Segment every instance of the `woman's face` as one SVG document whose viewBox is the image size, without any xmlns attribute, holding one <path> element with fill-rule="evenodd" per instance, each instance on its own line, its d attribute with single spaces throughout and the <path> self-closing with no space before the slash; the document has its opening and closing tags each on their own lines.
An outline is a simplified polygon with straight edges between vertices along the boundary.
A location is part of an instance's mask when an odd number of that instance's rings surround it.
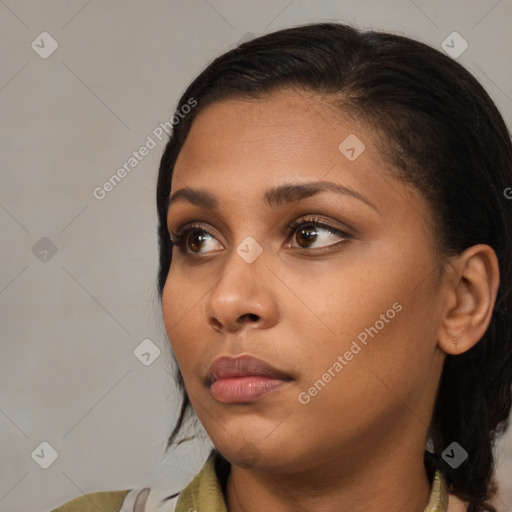
<svg viewBox="0 0 512 512">
<path fill-rule="evenodd" d="M 393 179 L 374 142 L 375 133 L 342 116 L 319 97 L 310 93 L 283 90 L 258 100 L 227 100 L 210 105 L 196 118 L 176 164 L 170 194 L 181 193 L 169 207 L 168 226 L 173 235 L 193 223 L 193 230 L 173 252 L 162 303 L 165 327 L 195 411 L 216 447 L 232 463 L 284 472 L 312 468 L 321 461 L 368 460 L 395 446 L 415 451 L 422 458 L 435 393 L 445 354 L 437 347 L 442 288 L 433 253 L 432 226 L 424 198 L 414 189 Z M 248 364 L 245 377 L 224 372 L 213 386 L 208 377 L 211 363 L 219 356 L 250 355 L 279 369 L 284 380 L 260 376 L 256 365 Z M 311 225 L 312 217 L 323 225 Z"/>
</svg>

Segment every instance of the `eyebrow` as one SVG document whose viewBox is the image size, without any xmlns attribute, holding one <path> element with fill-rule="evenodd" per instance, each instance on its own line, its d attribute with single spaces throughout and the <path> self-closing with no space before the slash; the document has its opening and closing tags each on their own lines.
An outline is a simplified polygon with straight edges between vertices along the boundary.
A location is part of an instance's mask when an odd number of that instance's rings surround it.
<svg viewBox="0 0 512 512">
<path fill-rule="evenodd" d="M 328 181 L 315 181 L 297 184 L 285 184 L 266 190 L 263 196 L 263 200 L 266 205 L 270 207 L 277 207 L 281 205 L 301 200 L 315 195 L 321 192 L 329 191 L 353 197 L 361 201 L 379 213 L 377 206 L 364 196 L 358 192 L 344 185 Z M 187 201 L 197 206 L 212 210 L 219 210 L 219 201 L 214 195 L 203 189 L 197 189 L 186 187 L 180 189 L 175 192 L 167 199 L 166 206 L 166 211 L 168 211 L 169 207 L 179 201 Z"/>
</svg>

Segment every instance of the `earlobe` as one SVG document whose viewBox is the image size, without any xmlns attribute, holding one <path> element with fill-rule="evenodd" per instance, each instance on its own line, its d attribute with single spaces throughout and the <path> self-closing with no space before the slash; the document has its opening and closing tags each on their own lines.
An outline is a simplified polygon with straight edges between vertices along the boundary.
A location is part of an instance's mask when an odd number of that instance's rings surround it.
<svg viewBox="0 0 512 512">
<path fill-rule="evenodd" d="M 451 266 L 449 278 L 442 284 L 447 288 L 447 298 L 442 315 L 438 340 L 438 347 L 449 355 L 457 355 L 465 352 L 473 347 L 484 335 L 490 323 L 492 316 L 500 281 L 498 261 L 496 254 L 490 246 L 483 244 L 478 244 L 467 249 L 457 257 L 457 261 Z"/>
</svg>

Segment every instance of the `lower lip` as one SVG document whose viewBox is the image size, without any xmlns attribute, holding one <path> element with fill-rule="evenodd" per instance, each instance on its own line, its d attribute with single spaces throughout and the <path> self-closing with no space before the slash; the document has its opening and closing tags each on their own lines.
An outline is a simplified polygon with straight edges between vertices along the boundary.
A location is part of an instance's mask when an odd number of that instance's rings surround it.
<svg viewBox="0 0 512 512">
<path fill-rule="evenodd" d="M 263 396 L 289 382 L 279 379 L 261 376 L 248 376 L 246 377 L 236 377 L 219 379 L 213 382 L 210 387 L 210 392 L 214 399 L 221 402 L 226 403 L 254 402 Z"/>
</svg>

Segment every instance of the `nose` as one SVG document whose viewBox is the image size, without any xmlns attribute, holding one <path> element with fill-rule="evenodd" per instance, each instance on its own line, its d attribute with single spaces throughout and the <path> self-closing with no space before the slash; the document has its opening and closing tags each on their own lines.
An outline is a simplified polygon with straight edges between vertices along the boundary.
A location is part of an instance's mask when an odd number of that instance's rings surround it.
<svg viewBox="0 0 512 512">
<path fill-rule="evenodd" d="M 271 327 L 277 323 L 279 311 L 277 299 L 274 286 L 278 286 L 272 273 L 268 267 L 264 252 L 252 263 L 248 263 L 234 250 L 232 256 L 226 260 L 225 270 L 208 295 L 205 301 L 205 314 L 208 324 L 216 331 L 236 332 L 244 329 L 262 329 Z"/>
</svg>

